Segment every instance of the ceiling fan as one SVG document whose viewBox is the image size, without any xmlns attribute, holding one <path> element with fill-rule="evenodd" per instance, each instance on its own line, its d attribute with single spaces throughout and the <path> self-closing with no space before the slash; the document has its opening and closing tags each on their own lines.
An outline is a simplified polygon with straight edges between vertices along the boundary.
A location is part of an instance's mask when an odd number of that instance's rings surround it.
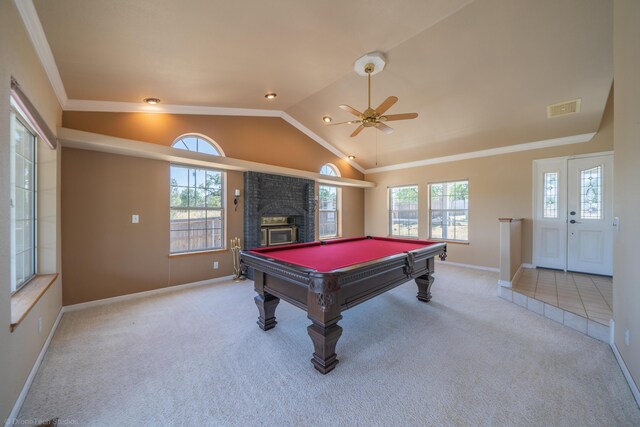
<svg viewBox="0 0 640 427">
<path fill-rule="evenodd" d="M 380 54 L 374 53 L 374 57 L 369 56 L 373 54 L 366 55 L 355 63 L 357 68 L 362 59 L 375 59 L 375 61 L 367 62 L 363 67 L 368 79 L 368 107 L 363 113 L 347 105 L 339 105 L 340 108 L 358 117 L 358 119 L 334 124 L 334 125 L 359 123 L 360 125 L 349 137 L 355 137 L 366 127 L 374 127 L 388 134 L 392 133 L 393 129 L 385 124 L 385 122 L 418 118 L 418 113 L 409 113 L 386 115 L 383 114 L 399 100 L 394 96 L 390 96 L 385 100 L 375 109 L 371 108 L 371 76 L 375 72 L 376 64 L 373 62 L 378 62 L 383 68 L 385 64 Z M 359 74 L 363 75 L 360 70 Z"/>
</svg>

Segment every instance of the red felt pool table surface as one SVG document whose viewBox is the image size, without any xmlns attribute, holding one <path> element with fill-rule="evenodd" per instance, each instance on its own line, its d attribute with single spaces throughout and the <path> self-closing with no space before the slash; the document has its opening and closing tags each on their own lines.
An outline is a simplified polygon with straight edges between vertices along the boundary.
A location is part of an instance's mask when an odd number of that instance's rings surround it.
<svg viewBox="0 0 640 427">
<path fill-rule="evenodd" d="M 249 250 L 251 252 L 277 260 L 313 269 L 319 272 L 327 272 L 357 264 L 370 261 L 427 247 L 438 243 L 429 241 L 387 238 L 379 237 L 360 237 L 354 238 L 339 239 L 322 242 L 315 242 L 257 249 Z"/>
</svg>

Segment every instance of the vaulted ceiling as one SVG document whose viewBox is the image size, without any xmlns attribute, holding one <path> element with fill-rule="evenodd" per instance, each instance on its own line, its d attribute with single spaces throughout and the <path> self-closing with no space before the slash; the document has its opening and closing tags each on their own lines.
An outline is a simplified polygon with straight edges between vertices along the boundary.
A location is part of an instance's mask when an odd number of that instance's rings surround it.
<svg viewBox="0 0 640 427">
<path fill-rule="evenodd" d="M 282 110 L 343 153 L 356 155 L 358 164 L 368 168 L 594 132 L 598 129 L 613 79 L 612 42 L 612 0 L 375 0 L 321 1 L 279 0 L 215 1 L 209 0 L 37 0 L 33 1 L 69 99 L 139 103 L 146 97 L 160 97 L 162 104 L 274 110 Z M 364 111 L 367 101 L 367 80 L 353 72 L 353 62 L 370 51 L 382 51 L 387 57 L 386 69 L 372 78 L 372 103 L 374 107 L 391 94 L 400 99 L 387 113 L 419 112 L 416 120 L 388 123 L 396 130 L 390 135 L 368 128 L 354 138 L 348 137 L 357 125 L 326 126 L 321 117 L 329 115 L 337 122 L 353 118 L 337 106 L 344 103 Z M 581 113 L 547 120 L 546 105 L 577 98 L 583 100 Z M 263 97 L 269 91 L 279 95 L 271 102 Z"/>
</svg>

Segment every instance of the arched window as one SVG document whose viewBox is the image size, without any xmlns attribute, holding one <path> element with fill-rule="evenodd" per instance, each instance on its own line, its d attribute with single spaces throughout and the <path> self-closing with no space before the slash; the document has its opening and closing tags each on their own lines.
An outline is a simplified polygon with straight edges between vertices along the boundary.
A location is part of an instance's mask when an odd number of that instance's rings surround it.
<svg viewBox="0 0 640 427">
<path fill-rule="evenodd" d="M 340 194 L 340 190 L 338 187 L 329 185 L 318 185 L 319 195 L 318 199 L 319 203 L 319 238 L 331 238 L 339 236 L 339 210 L 338 210 Z M 340 176 L 339 171 L 335 165 L 327 163 L 320 170 L 320 174 L 324 175 L 337 177 Z"/>
<path fill-rule="evenodd" d="M 203 135 L 197 134 L 187 134 L 181 136 L 174 141 L 172 145 L 173 148 L 189 151 L 207 154 L 219 156 L 223 156 L 225 155 L 220 146 L 212 140 Z"/>
<path fill-rule="evenodd" d="M 320 170 L 320 174 L 339 177 L 340 173 L 337 167 L 330 163 L 326 163 L 328 164 L 323 165 L 321 169 Z"/>
<path fill-rule="evenodd" d="M 224 248 L 225 188 L 224 182 L 225 176 L 223 171 L 207 168 L 176 164 L 170 164 L 170 250 L 171 254 L 212 250 Z M 222 149 L 213 141 L 203 135 L 193 134 L 186 134 L 173 141 L 172 148 L 218 156 L 224 156 Z"/>
</svg>

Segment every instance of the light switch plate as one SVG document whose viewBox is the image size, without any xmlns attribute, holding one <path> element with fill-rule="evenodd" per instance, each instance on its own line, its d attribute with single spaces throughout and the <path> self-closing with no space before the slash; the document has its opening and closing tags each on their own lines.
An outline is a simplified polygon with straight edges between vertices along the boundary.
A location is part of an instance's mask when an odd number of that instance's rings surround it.
<svg viewBox="0 0 640 427">
<path fill-rule="evenodd" d="M 139 223 L 139 215 L 135 214 L 133 215 L 132 216 L 132 223 L 135 224 Z"/>
</svg>

